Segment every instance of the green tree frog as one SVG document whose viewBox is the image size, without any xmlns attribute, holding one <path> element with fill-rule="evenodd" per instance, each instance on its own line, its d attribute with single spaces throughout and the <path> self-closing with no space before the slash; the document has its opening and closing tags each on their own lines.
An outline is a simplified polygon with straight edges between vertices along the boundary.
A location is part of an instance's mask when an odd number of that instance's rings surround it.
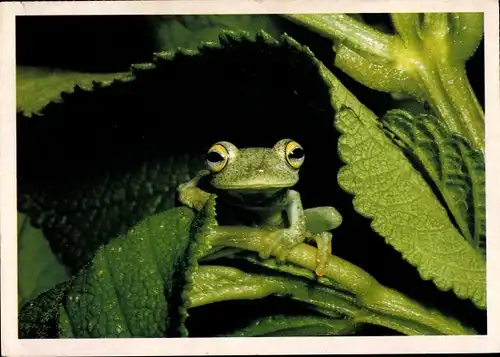
<svg viewBox="0 0 500 357">
<path fill-rule="evenodd" d="M 201 212 L 211 193 L 217 194 L 217 214 L 220 233 L 224 232 L 230 239 L 250 237 L 258 234 L 267 238 L 260 254 L 260 258 L 267 259 L 272 253 L 282 264 L 292 248 L 308 239 L 315 240 L 318 249 L 316 271 L 317 276 L 322 276 L 330 253 L 332 235 L 329 231 L 340 226 L 342 219 L 338 211 L 332 207 L 319 207 L 303 210 L 300 194 L 291 188 L 299 181 L 299 170 L 304 163 L 305 155 L 302 146 L 294 140 L 284 139 L 279 141 L 271 148 L 252 147 L 239 149 L 230 142 L 220 141 L 211 146 L 206 155 L 206 169 L 199 172 L 197 176 L 178 187 L 179 200 L 183 204 Z"/>
</svg>

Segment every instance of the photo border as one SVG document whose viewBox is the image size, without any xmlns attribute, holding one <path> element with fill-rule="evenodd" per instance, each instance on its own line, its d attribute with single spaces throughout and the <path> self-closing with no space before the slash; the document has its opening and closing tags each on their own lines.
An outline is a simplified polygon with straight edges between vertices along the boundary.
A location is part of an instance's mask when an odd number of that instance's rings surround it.
<svg viewBox="0 0 500 357">
<path fill-rule="evenodd" d="M 492 275 L 500 271 L 500 153 L 500 143 L 499 6 L 496 0 L 380 0 L 354 0 L 348 1 L 318 0 L 246 0 L 172 0 L 167 1 L 90 1 L 48 2 L 13 2 L 0 4 L 0 96 L 0 194 L 1 288 L 2 353 L 9 356 L 20 355 L 40 356 L 44 355 L 87 356 L 122 355 L 167 355 L 236 354 L 242 355 L 265 354 L 330 354 L 349 353 L 364 354 L 387 353 L 463 353 L 500 351 L 500 322 L 496 317 L 500 316 L 500 280 Z M 18 339 L 17 237 L 16 156 L 16 101 L 15 16 L 52 15 L 117 15 L 192 14 L 267 14 L 290 13 L 319 13 L 324 12 L 374 13 L 379 12 L 484 12 L 485 44 L 485 138 L 486 183 L 487 267 L 488 335 L 478 336 L 397 336 L 377 337 L 347 336 L 332 337 L 166 338 L 78 339 L 44 340 Z"/>
</svg>

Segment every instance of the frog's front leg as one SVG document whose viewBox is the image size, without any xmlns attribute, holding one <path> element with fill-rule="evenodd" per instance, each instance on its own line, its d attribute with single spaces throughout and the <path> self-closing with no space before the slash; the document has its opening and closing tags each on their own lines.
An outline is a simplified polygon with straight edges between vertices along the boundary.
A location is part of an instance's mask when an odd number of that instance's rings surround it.
<svg viewBox="0 0 500 357">
<path fill-rule="evenodd" d="M 306 238 L 307 233 L 305 216 L 301 201 L 300 195 L 297 191 L 289 190 L 286 197 L 285 209 L 288 219 L 289 227 L 274 230 L 269 233 L 269 238 L 267 246 L 262 252 L 260 256 L 265 259 L 269 257 L 274 252 L 279 263 L 280 262 L 284 262 L 290 250 L 298 244 L 303 242 Z"/>
<path fill-rule="evenodd" d="M 331 254 L 331 245 L 332 235 L 329 231 L 338 227 L 342 222 L 342 217 L 336 209 L 332 207 L 314 207 L 304 211 L 307 230 L 310 234 L 308 238 L 316 240 L 317 250 L 318 248 L 316 274 L 319 276 L 323 276 L 325 271 L 327 259 Z"/>
<path fill-rule="evenodd" d="M 201 179 L 210 173 L 206 170 L 201 170 L 195 177 L 189 181 L 178 186 L 177 190 L 178 194 L 178 198 L 181 203 L 185 205 L 198 211 L 201 211 L 210 197 L 209 193 L 199 188 L 198 185 Z"/>
</svg>

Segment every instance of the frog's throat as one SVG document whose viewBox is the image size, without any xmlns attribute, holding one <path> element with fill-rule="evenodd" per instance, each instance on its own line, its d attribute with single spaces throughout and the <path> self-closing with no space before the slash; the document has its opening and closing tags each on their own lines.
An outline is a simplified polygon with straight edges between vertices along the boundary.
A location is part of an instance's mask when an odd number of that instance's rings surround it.
<svg viewBox="0 0 500 357">
<path fill-rule="evenodd" d="M 219 193 L 219 197 L 229 204 L 240 207 L 255 208 L 266 208 L 281 203 L 285 196 L 287 189 L 285 188 L 280 188 L 252 189 L 244 188 L 246 189 L 223 190 Z"/>
</svg>

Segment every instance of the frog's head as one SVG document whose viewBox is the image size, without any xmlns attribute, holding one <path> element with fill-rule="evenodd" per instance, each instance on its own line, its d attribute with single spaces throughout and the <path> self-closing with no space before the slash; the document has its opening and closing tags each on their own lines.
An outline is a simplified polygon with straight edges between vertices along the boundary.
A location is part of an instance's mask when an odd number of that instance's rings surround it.
<svg viewBox="0 0 500 357">
<path fill-rule="evenodd" d="M 208 168 L 211 172 L 211 183 L 216 189 L 235 191 L 244 193 L 261 192 L 265 191 L 269 193 L 279 191 L 285 188 L 289 188 L 297 183 L 299 178 L 299 170 L 304 161 L 304 151 L 300 144 L 290 139 L 282 139 L 271 148 L 245 148 L 239 149 L 234 145 L 226 141 L 222 141 L 215 144 L 208 150 L 206 161 Z"/>
</svg>

